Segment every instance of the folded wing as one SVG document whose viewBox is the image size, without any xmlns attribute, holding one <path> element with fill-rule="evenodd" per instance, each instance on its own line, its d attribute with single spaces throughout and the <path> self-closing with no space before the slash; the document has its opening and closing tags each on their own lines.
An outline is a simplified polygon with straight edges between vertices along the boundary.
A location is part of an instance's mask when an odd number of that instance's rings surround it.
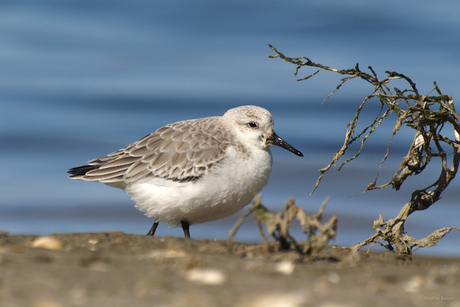
<svg viewBox="0 0 460 307">
<path fill-rule="evenodd" d="M 180 182 L 186 182 L 198 179 L 209 169 L 224 158 L 226 151 L 232 140 L 230 135 L 225 131 L 216 131 L 216 122 L 220 118 L 214 117 L 191 120 L 170 124 L 157 130 L 125 148 L 91 161 L 87 165 L 69 169 L 70 178 L 111 183 L 123 181 L 127 183 L 149 177 L 157 177 Z"/>
</svg>

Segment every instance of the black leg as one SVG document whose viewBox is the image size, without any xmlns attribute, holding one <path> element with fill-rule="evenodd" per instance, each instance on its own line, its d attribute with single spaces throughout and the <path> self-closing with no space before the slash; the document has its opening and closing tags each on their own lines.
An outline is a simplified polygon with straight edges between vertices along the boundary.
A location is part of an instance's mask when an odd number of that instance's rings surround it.
<svg viewBox="0 0 460 307">
<path fill-rule="evenodd" d="M 186 238 L 190 238 L 190 234 L 189 229 L 190 225 L 188 221 L 183 220 L 182 222 L 181 220 L 182 229 L 183 227 L 184 234 Z"/>
<path fill-rule="evenodd" d="M 154 236 L 156 229 L 158 226 L 159 222 L 154 222 L 154 223 L 151 228 L 149 232 L 146 235 Z"/>
</svg>

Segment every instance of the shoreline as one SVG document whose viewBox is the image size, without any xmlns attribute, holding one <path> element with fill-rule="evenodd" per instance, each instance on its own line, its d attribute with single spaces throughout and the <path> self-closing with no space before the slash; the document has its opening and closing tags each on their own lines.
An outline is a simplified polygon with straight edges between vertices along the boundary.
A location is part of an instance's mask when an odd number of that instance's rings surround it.
<svg viewBox="0 0 460 307">
<path fill-rule="evenodd" d="M 460 258 L 427 257 L 414 255 L 412 261 L 406 260 L 391 252 L 372 253 L 360 252 L 354 255 L 347 249 L 327 247 L 316 260 L 306 261 L 294 251 L 266 252 L 262 244 L 247 244 L 234 242 L 230 253 L 226 241 L 204 240 L 200 241 L 173 237 L 151 237 L 120 232 L 52 234 L 46 246 L 37 242 L 38 235 L 10 235 L 0 232 L 0 301 L 7 306 L 35 306 L 39 307 L 78 306 L 164 306 L 266 306 L 274 305 L 287 306 L 386 306 L 391 303 L 400 306 L 460 306 Z"/>
</svg>

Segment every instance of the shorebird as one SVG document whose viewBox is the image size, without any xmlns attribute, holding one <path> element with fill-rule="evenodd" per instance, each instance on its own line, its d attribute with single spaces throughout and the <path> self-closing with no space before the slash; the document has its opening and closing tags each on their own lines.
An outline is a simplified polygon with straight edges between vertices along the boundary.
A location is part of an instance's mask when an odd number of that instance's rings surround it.
<svg viewBox="0 0 460 307">
<path fill-rule="evenodd" d="M 135 201 L 136 207 L 147 216 L 155 218 L 153 225 L 147 235 L 153 236 L 159 223 L 166 222 L 170 226 L 182 226 L 185 237 L 190 237 L 189 225 L 222 219 L 235 213 L 250 203 L 257 194 L 267 185 L 272 167 L 272 155 L 269 146 L 276 145 L 282 147 L 299 156 L 303 156 L 301 152 L 289 145 L 274 132 L 274 122 L 271 114 L 266 109 L 255 106 L 241 106 L 227 111 L 223 116 L 209 117 L 172 123 L 160 128 L 127 147 L 91 161 L 86 165 L 73 168 L 68 171 L 69 178 L 101 182 L 114 187 L 122 189 Z"/>
</svg>

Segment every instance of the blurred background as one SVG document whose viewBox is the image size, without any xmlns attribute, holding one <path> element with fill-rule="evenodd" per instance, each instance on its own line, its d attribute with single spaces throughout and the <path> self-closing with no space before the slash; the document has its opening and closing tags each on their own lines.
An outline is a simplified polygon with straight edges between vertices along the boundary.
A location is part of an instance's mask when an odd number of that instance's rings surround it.
<svg viewBox="0 0 460 307">
<path fill-rule="evenodd" d="M 280 148 L 273 148 L 274 165 L 269 185 L 262 191 L 264 203 L 272 210 L 280 211 L 288 197 L 296 197 L 298 205 L 310 213 L 315 213 L 326 196 L 332 197 L 325 211 L 326 219 L 335 213 L 339 218 L 337 245 L 353 245 L 373 235 L 372 224 L 380 211 L 386 220 L 395 217 L 413 191 L 433 183 L 439 172 L 439 161 L 420 176 L 409 178 L 400 191 L 389 189 L 359 195 L 376 176 L 397 116 L 391 116 L 367 142 L 363 155 L 339 172 L 334 167 L 327 173 L 316 192 L 308 198 L 321 169 L 328 164 L 334 152 L 342 146 L 347 124 L 364 98 L 373 88 L 358 79 L 348 83 L 325 103 L 320 104 L 339 83 L 340 75 L 323 72 L 308 81 L 296 82 L 294 66 L 279 59 L 269 59 L 269 43 L 289 57 L 306 56 L 312 60 L 338 69 L 353 68 L 358 61 L 362 70 L 370 65 L 383 79 L 385 70 L 394 70 L 411 77 L 422 94 L 429 94 L 435 80 L 445 94 L 460 98 L 460 59 L 458 52 L 460 45 L 459 1 L 320 1 L 190 1 L 182 0 L 160 1 L 111 0 L 71 1 L 0 1 L 0 156 L 1 160 L 0 193 L 0 230 L 15 234 L 49 234 L 54 233 L 119 231 L 142 234 L 147 232 L 153 222 L 136 209 L 132 200 L 122 191 L 101 184 L 67 179 L 66 170 L 124 147 L 168 123 L 188 119 L 219 115 L 236 106 L 252 104 L 266 108 L 274 115 L 276 133 L 304 154 L 302 159 Z M 458 203 L 459 183 L 458 179 L 451 184 L 441 200 L 426 211 L 414 213 L 405 224 L 408 234 L 419 239 L 442 227 L 459 225 L 460 208 Z M 390 148 L 390 157 L 380 172 L 378 184 L 386 183 L 397 169 L 413 138 L 412 131 L 401 129 Z M 225 239 L 239 213 L 227 219 L 190 227 L 193 239 Z M 417 255 L 460 256 L 460 232 L 452 231 L 434 248 L 420 250 Z M 261 242 L 254 222 L 248 219 L 237 234 L 236 241 Z M 358 129 L 364 127 L 375 117 L 379 102 L 364 109 Z M 159 225 L 157 235 L 183 236 L 182 230 Z M 301 240 L 300 228 L 295 236 Z M 301 76 L 313 72 L 306 69 Z"/>
</svg>

